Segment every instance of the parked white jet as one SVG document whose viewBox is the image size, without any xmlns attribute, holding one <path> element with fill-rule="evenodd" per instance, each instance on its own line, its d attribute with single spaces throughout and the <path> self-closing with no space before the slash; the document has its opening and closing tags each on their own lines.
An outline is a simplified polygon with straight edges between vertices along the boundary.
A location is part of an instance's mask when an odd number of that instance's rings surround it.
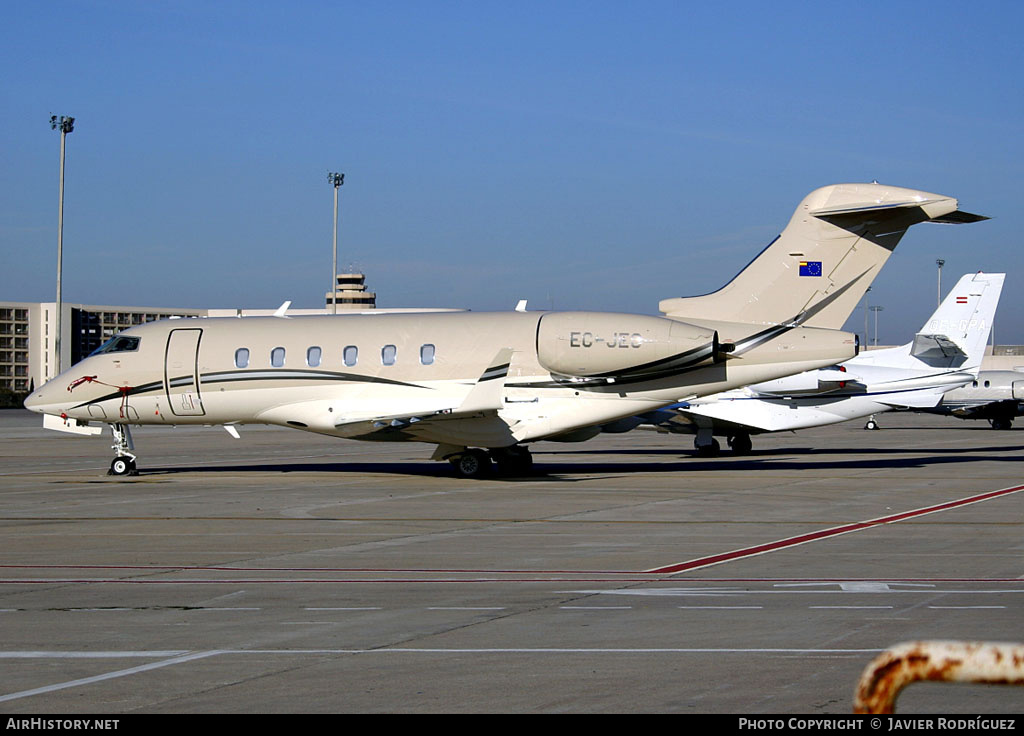
<svg viewBox="0 0 1024 736">
<path fill-rule="evenodd" d="M 1010 429 L 1014 418 L 1024 415 L 1024 372 L 1016 370 L 995 370 L 991 371 L 980 371 L 976 379 L 964 386 L 947 392 L 937 406 L 922 410 L 929 413 L 946 414 L 965 419 L 987 419 L 993 429 L 1002 430 Z"/>
<path fill-rule="evenodd" d="M 976 380 L 1004 280 L 1004 274 L 977 274 L 965 274 L 911 342 L 900 347 L 864 352 L 845 363 L 689 401 L 678 407 L 646 414 L 643 419 L 666 431 L 696 434 L 695 445 L 700 455 L 713 457 L 720 448 L 713 435 L 726 436 L 735 454 L 744 454 L 751 449 L 750 434 L 794 430 L 827 425 L 897 409 L 930 409 L 940 403 L 945 393 Z"/>
<path fill-rule="evenodd" d="M 973 222 L 983 218 L 958 211 L 955 198 L 869 183 L 819 188 L 803 200 L 784 232 L 726 287 L 712 295 L 661 302 L 667 317 L 591 312 L 421 313 L 157 321 L 127 330 L 29 396 L 26 407 L 47 415 L 52 428 L 91 433 L 96 422 L 110 425 L 115 438 L 112 474 L 136 472 L 129 425 L 224 424 L 229 430 L 246 423 L 272 424 L 346 438 L 434 443 L 434 459 L 450 459 L 462 476 L 475 476 L 490 467 L 492 458 L 505 470 L 528 469 L 532 458 L 523 443 L 545 439 L 579 441 L 596 435 L 600 425 L 677 402 L 840 362 L 856 354 L 856 337 L 827 327 L 840 326 L 907 229 L 918 222 Z"/>
</svg>

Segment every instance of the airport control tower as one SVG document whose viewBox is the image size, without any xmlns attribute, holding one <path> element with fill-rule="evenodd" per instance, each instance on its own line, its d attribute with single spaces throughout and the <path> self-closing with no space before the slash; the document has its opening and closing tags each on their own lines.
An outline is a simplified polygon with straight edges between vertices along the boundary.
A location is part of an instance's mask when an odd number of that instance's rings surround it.
<svg viewBox="0 0 1024 736">
<path fill-rule="evenodd" d="M 366 290 L 365 281 L 365 275 L 361 273 L 342 273 L 336 274 L 335 291 L 325 293 L 327 311 L 330 312 L 333 304 L 337 305 L 337 310 L 362 310 L 373 309 L 377 306 L 375 293 Z"/>
</svg>

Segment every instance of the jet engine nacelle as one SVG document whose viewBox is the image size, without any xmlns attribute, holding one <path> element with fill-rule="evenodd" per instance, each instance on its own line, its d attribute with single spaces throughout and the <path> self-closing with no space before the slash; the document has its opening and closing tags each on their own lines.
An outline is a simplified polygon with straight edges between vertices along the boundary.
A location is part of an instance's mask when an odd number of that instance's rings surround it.
<svg viewBox="0 0 1024 736">
<path fill-rule="evenodd" d="M 539 363 L 553 374 L 591 378 L 596 377 L 655 376 L 668 374 L 688 367 L 720 361 L 731 346 L 719 344 L 716 330 L 670 319 L 641 315 L 587 312 L 554 312 L 543 315 L 539 321 L 537 339 L 537 354 Z"/>
</svg>

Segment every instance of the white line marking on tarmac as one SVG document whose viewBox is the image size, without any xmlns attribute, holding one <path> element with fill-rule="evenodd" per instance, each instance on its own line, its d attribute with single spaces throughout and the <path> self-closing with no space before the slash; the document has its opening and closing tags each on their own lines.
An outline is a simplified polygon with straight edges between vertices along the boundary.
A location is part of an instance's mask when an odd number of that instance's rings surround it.
<svg viewBox="0 0 1024 736">
<path fill-rule="evenodd" d="M 884 605 L 880 606 L 874 606 L 836 605 L 832 606 L 824 605 L 819 606 L 809 606 L 810 609 L 834 609 L 851 610 L 874 609 L 891 609 L 895 606 L 888 606 Z"/>
<path fill-rule="evenodd" d="M 149 657 L 171 657 L 140 666 L 8 694 L 0 696 L 0 703 L 123 677 L 165 667 L 216 656 L 230 655 L 299 656 L 397 654 L 457 655 L 474 654 L 557 654 L 615 654 L 719 654 L 809 656 L 849 657 L 880 653 L 883 649 L 724 648 L 482 648 L 470 649 L 393 648 L 389 649 L 324 649 L 302 650 L 216 650 L 188 653 L 172 651 L 78 652 L 34 651 L 0 652 L 0 659 L 111 659 Z"/>
<path fill-rule="evenodd" d="M 460 611 L 494 611 L 507 610 L 503 607 L 428 607 L 427 610 L 437 610 Z"/>
<path fill-rule="evenodd" d="M 529 647 L 509 648 L 428 648 L 397 647 L 391 648 L 356 649 L 226 649 L 197 652 L 167 651 L 100 651 L 96 652 L 70 651 L 32 651 L 0 652 L 0 659 L 67 659 L 163 657 L 169 656 L 174 658 L 144 666 L 152 668 L 214 656 L 263 655 L 302 656 L 331 654 L 354 655 L 398 653 L 413 654 L 520 653 L 524 654 L 545 653 L 627 653 L 712 654 L 717 653 L 730 654 L 860 654 L 882 652 L 882 648 L 846 648 L 826 649 L 793 647 L 789 648 L 697 648 L 691 647 L 589 648 Z"/>
<path fill-rule="evenodd" d="M 679 606 L 676 608 L 686 610 L 763 610 L 763 606 Z"/>
<path fill-rule="evenodd" d="M 631 610 L 632 606 L 560 606 L 560 610 Z"/>
<path fill-rule="evenodd" d="M 53 692 L 64 689 L 100 682 L 186 662 L 213 656 L 220 653 L 219 651 L 209 651 L 183 655 L 164 660 L 104 674 L 32 689 L 0 696 L 0 703 L 35 695 Z"/>
<path fill-rule="evenodd" d="M 371 611 L 382 610 L 382 607 L 307 607 L 303 610 L 312 611 Z"/>
</svg>

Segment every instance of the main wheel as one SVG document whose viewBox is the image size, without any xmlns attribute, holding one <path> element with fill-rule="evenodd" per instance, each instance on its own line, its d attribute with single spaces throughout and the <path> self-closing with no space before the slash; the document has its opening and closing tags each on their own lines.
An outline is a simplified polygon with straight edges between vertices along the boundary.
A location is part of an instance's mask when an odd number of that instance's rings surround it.
<svg viewBox="0 0 1024 736">
<path fill-rule="evenodd" d="M 998 430 L 1009 430 L 1012 426 L 1012 420 L 1006 417 L 999 417 L 997 418 L 990 419 L 990 424 L 993 429 Z"/>
<path fill-rule="evenodd" d="M 492 462 L 490 457 L 485 451 L 477 449 L 469 449 L 451 461 L 453 466 L 460 477 L 467 478 L 478 478 L 490 473 Z"/>
<path fill-rule="evenodd" d="M 133 474 L 136 470 L 136 464 L 134 459 L 126 456 L 117 456 L 111 463 L 108 475 L 120 476 Z"/>
<path fill-rule="evenodd" d="M 709 444 L 703 445 L 697 445 L 695 441 L 695 448 L 699 457 L 717 457 L 720 453 L 721 448 L 719 442 L 713 438 Z"/>
<path fill-rule="evenodd" d="M 518 445 L 509 447 L 492 450 L 491 455 L 497 466 L 498 472 L 504 475 L 521 475 L 528 474 L 533 468 L 533 458 L 528 448 Z"/>
<path fill-rule="evenodd" d="M 752 446 L 750 435 L 747 433 L 743 432 L 729 438 L 729 444 L 734 455 L 745 455 L 751 452 Z"/>
</svg>

